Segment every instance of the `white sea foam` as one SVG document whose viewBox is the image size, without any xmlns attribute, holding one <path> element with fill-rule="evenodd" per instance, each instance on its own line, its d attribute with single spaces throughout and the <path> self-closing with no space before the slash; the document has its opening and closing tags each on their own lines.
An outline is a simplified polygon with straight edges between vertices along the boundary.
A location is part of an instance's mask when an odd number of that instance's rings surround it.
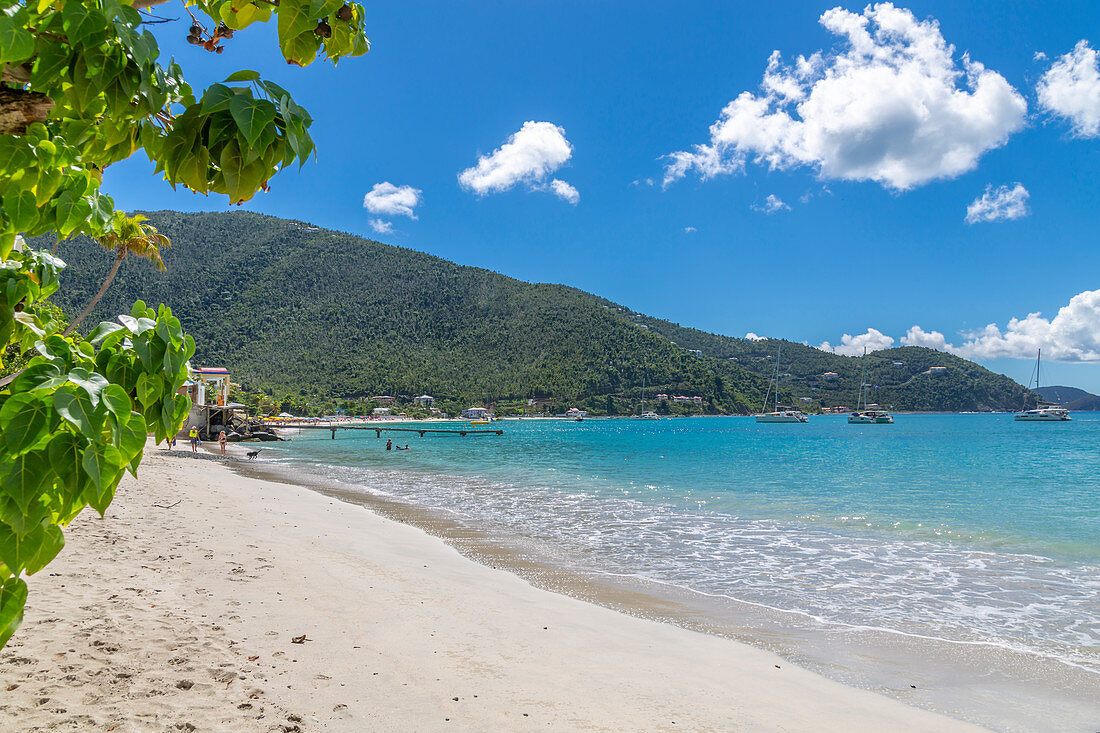
<svg viewBox="0 0 1100 733">
<path fill-rule="evenodd" d="M 438 509 L 505 536 L 526 537 L 560 553 L 556 559 L 590 571 L 642 579 L 803 616 L 816 623 L 967 644 L 996 646 L 1036 654 L 1100 674 L 1100 567 L 1055 562 L 1039 555 L 975 550 L 936 540 L 896 540 L 830 531 L 809 522 L 740 518 L 708 509 L 633 497 L 626 492 L 604 495 L 435 474 L 341 467 L 330 474 L 374 492 L 386 485 L 388 494 L 418 505 Z"/>
</svg>

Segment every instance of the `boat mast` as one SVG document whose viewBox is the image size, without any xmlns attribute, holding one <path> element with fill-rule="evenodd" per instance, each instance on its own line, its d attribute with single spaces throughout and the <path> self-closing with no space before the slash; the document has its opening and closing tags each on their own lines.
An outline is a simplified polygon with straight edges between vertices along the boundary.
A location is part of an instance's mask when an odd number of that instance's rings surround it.
<svg viewBox="0 0 1100 733">
<path fill-rule="evenodd" d="M 861 381 L 858 395 L 857 396 L 857 412 L 859 411 L 861 399 L 865 406 L 865 372 L 866 364 L 865 360 L 866 354 L 866 347 L 864 347 L 863 355 L 861 359 Z"/>
<path fill-rule="evenodd" d="M 1036 409 L 1038 409 L 1042 406 L 1043 400 L 1042 396 L 1037 392 L 1040 387 L 1040 374 L 1041 352 L 1041 347 L 1037 351 L 1037 357 L 1035 373 Z"/>
<path fill-rule="evenodd" d="M 778 412 L 778 389 L 779 367 L 781 356 L 781 344 L 780 342 L 778 349 L 776 361 L 775 378 L 775 411 Z"/>
</svg>

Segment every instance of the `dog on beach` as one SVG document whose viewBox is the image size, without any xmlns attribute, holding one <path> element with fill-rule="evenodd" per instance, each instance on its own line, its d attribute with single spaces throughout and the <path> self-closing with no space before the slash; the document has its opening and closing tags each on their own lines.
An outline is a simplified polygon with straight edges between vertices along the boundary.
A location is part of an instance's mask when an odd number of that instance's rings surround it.
<svg viewBox="0 0 1100 733">
<path fill-rule="evenodd" d="M 256 450 L 247 452 L 246 455 L 248 460 L 255 460 L 258 455 L 261 449 Z"/>
</svg>

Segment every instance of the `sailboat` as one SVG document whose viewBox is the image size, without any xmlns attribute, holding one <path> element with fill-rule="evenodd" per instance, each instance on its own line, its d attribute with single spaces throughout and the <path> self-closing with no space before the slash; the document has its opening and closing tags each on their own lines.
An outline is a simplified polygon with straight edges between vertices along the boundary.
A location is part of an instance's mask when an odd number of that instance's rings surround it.
<svg viewBox="0 0 1100 733">
<path fill-rule="evenodd" d="M 1067 421 L 1072 419 L 1064 407 L 1045 401 L 1039 396 L 1036 408 L 1015 414 L 1015 421 Z M 1035 392 L 1039 390 L 1041 349 L 1038 349 L 1035 371 Z M 1029 389 L 1032 384 L 1029 380 Z"/>
<path fill-rule="evenodd" d="M 778 387 L 781 352 L 781 345 L 780 343 L 777 355 L 774 375 L 768 386 L 761 412 L 754 416 L 757 423 L 808 423 L 808 417 L 800 410 L 788 409 L 780 411 L 778 403 Z M 772 389 L 774 383 L 774 412 L 765 412 Z"/>
<path fill-rule="evenodd" d="M 646 375 L 644 370 L 643 372 L 643 381 L 640 402 L 639 416 L 633 419 L 646 420 L 661 420 L 660 416 L 655 411 L 646 411 L 644 408 L 645 383 Z"/>
<path fill-rule="evenodd" d="M 848 417 L 848 424 L 893 424 L 893 417 L 879 408 L 877 404 L 866 404 L 867 388 L 865 377 L 866 364 L 865 360 L 866 352 L 865 347 L 861 363 L 861 381 L 855 410 Z"/>
</svg>

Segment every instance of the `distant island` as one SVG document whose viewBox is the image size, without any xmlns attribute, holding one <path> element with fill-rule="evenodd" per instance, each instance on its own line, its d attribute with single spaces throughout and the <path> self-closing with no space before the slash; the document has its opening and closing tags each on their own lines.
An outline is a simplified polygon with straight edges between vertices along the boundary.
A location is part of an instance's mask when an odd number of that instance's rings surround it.
<svg viewBox="0 0 1100 733">
<path fill-rule="evenodd" d="M 147 262 L 127 262 L 87 323 L 126 312 L 134 299 L 168 303 L 197 341 L 196 364 L 226 366 L 246 391 L 305 413 L 342 408 L 355 415 L 370 411 L 377 395 L 431 396 L 452 414 L 473 404 L 490 405 L 500 414 L 531 412 L 559 413 L 574 405 L 593 414 L 637 413 L 645 381 L 646 406 L 663 414 L 748 414 L 760 408 L 779 342 L 773 339 L 751 340 L 711 334 L 641 314 L 593 294 L 562 285 L 523 282 L 488 270 L 458 265 L 441 258 L 296 221 L 247 212 L 195 213 L 147 212 L 147 216 L 174 244 L 164 254 L 167 272 L 156 272 Z M 995 411 L 1019 409 L 1036 400 L 1034 394 L 1012 380 L 959 357 L 917 346 L 869 353 L 866 366 L 871 400 L 896 411 Z M 779 400 L 809 412 L 855 404 L 861 366 L 858 358 L 835 355 L 800 343 L 783 341 Z M 68 264 L 58 306 L 75 312 L 91 299 L 113 257 L 90 240 L 65 241 L 57 252 Z"/>
<path fill-rule="evenodd" d="M 1043 399 L 1063 406 L 1072 411 L 1100 411 L 1100 396 L 1088 392 L 1079 388 L 1063 386 L 1046 386 L 1035 390 Z"/>
</svg>

